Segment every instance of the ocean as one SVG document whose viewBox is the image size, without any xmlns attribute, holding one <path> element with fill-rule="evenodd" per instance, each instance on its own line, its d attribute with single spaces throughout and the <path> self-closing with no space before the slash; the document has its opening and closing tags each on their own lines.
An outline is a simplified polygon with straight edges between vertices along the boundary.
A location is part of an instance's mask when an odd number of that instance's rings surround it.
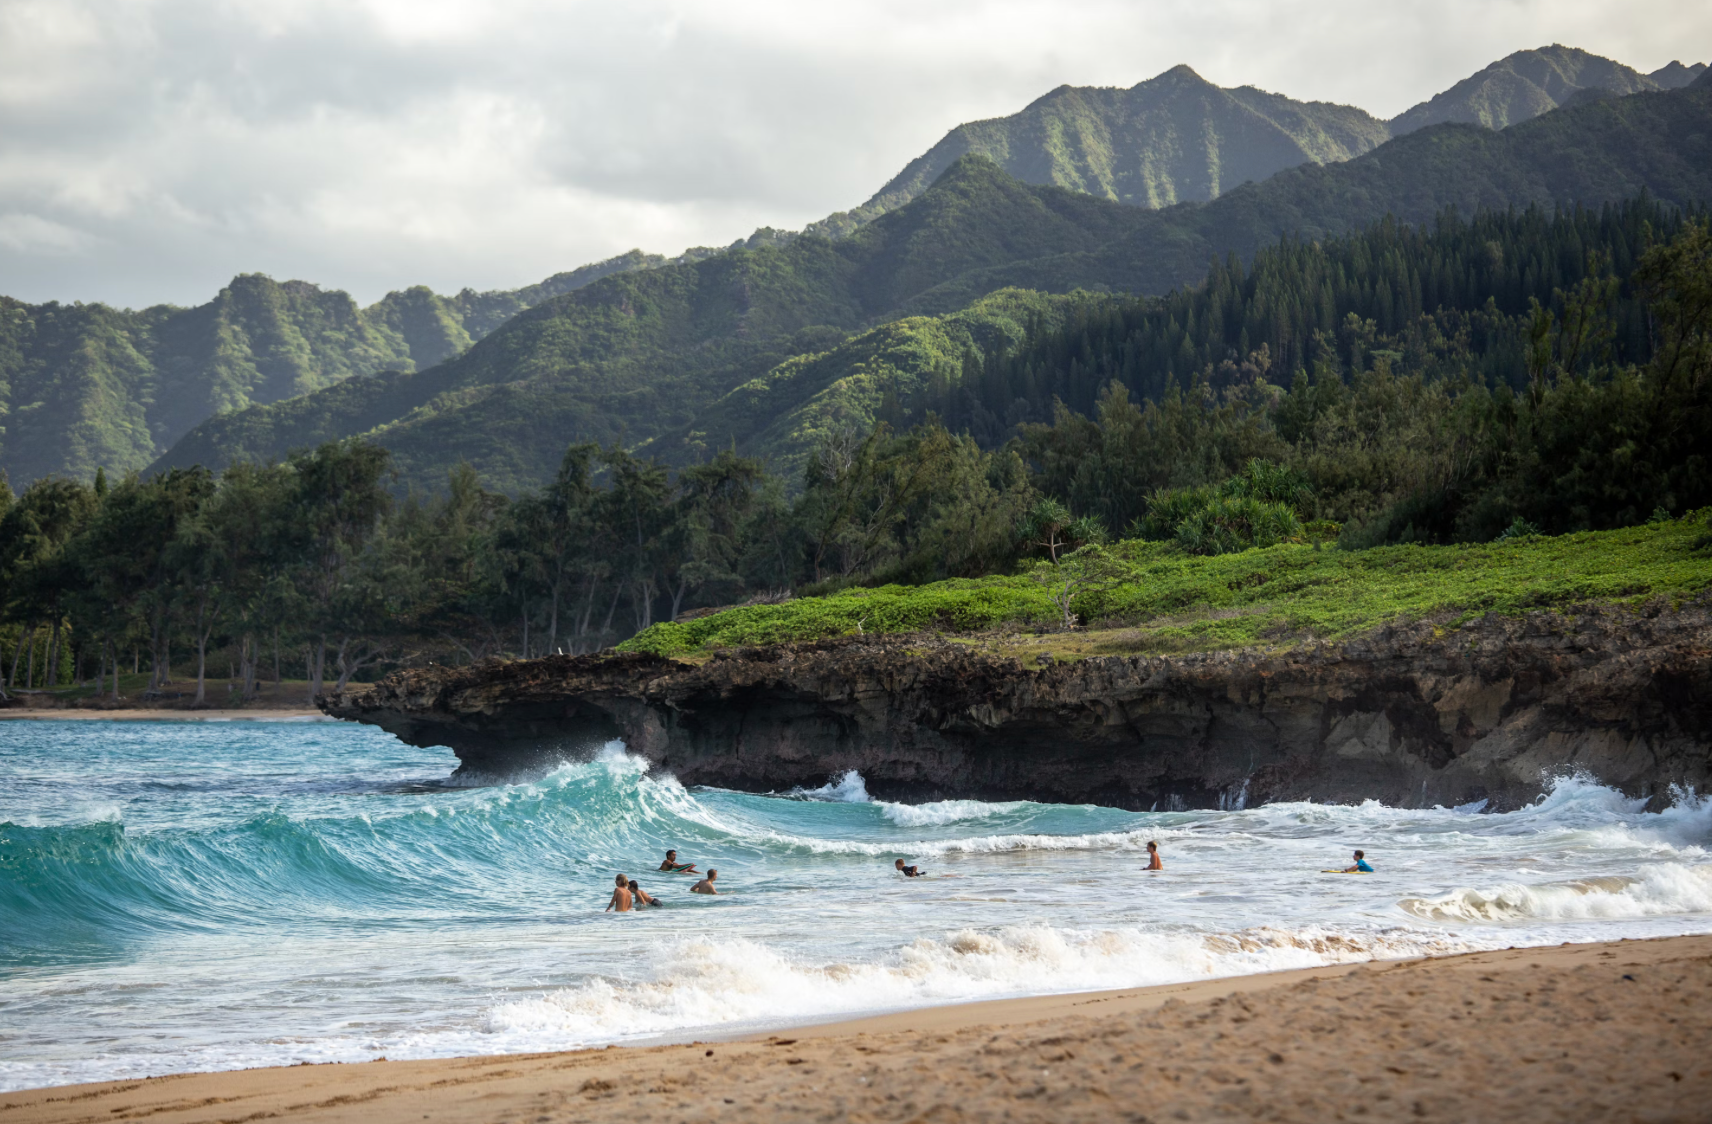
<svg viewBox="0 0 1712 1124">
<path fill-rule="evenodd" d="M 1135 986 L 1369 959 L 1712 931 L 1712 801 L 1684 792 L 1662 813 L 1579 777 L 1561 777 L 1537 804 L 1514 812 L 1288 804 L 1140 814 L 1104 807 L 959 800 L 910 805 L 871 800 L 856 773 L 816 790 L 762 795 L 684 787 L 610 743 L 595 759 L 492 785 L 456 785 L 450 751 L 414 749 L 375 729 L 331 722 L 25 722 L 0 723 L 0 1089 L 262 1065 L 498 1053 L 734 1033 L 968 1000 Z M 602 913 L 616 871 L 636 878 L 664 907 L 626 915 Z M 720 897 L 690 895 L 691 878 L 655 872 L 666 848 L 719 874 Z M 1359 846 L 1378 872 L 1331 876 Z M 891 869 L 896 857 L 925 867 L 931 877 L 906 881 Z M 1166 870 L 1145 871 L 1147 840 L 1159 841 Z"/>
</svg>

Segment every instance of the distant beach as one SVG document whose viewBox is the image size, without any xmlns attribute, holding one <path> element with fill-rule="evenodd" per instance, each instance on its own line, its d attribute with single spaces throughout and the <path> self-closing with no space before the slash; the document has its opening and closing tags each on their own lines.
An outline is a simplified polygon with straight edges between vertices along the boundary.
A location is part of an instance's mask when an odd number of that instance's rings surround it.
<svg viewBox="0 0 1712 1124">
<path fill-rule="evenodd" d="M 161 721 L 257 721 L 320 720 L 331 721 L 318 710 L 309 708 L 245 709 L 205 709 L 131 708 L 106 710 L 79 708 L 26 708 L 0 709 L 0 720 L 97 720 L 120 721 L 154 720 Z"/>
<path fill-rule="evenodd" d="M 777 1119 L 1011 1121 L 1266 1119 L 1303 1122 L 1346 1118 L 1534 1121 L 1701 1118 L 1712 1077 L 1704 1046 L 1712 1037 L 1712 936 L 1690 936 L 1467 954 L 1452 957 L 1319 968 L 1130 990 L 968 1004 L 769 1034 L 765 1038 L 501 1057 L 295 1066 L 124 1081 L 8 1094 L 0 1113 L 14 1124 L 53 1124 L 147 1116 L 164 1124 L 205 1124 L 236 1119 L 414 1124 L 421 1120 L 637 1121 L 763 1114 Z"/>
</svg>

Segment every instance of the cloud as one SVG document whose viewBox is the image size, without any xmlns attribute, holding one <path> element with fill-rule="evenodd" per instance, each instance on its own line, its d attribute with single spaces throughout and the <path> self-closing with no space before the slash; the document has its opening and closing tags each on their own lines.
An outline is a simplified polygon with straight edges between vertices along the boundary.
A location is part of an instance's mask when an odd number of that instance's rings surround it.
<svg viewBox="0 0 1712 1124">
<path fill-rule="evenodd" d="M 796 226 L 857 203 L 957 122 L 1012 112 L 1060 83 L 1127 86 L 1183 61 L 1222 85 L 1254 84 L 1298 97 L 1350 102 L 1389 117 L 1510 51 L 1560 40 L 1651 70 L 1712 37 L 1712 15 L 1700 4 L 1647 0 L 1622 6 L 1588 0 L 1445 0 L 1437 4 L 1288 0 L 1057 0 L 854 0 L 826 6 L 768 0 L 576 0 L 0 0 L 0 291 L 24 298 L 199 303 L 241 270 L 309 279 L 372 300 L 389 289 L 422 282 L 441 290 L 514 286 L 636 246 L 669 254 L 692 244 L 724 244 L 761 225 Z"/>
<path fill-rule="evenodd" d="M 87 252 L 97 241 L 84 232 L 33 214 L 17 213 L 0 213 L 0 247 L 22 255 L 60 256 Z"/>
</svg>

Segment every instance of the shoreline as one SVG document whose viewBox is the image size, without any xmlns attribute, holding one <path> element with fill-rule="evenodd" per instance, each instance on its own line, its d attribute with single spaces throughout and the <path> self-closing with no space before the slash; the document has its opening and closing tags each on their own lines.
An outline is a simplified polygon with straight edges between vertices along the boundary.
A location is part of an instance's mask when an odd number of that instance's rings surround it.
<svg viewBox="0 0 1712 1124">
<path fill-rule="evenodd" d="M 1434 1118 L 1595 1119 L 1617 1114 L 1688 1120 L 1712 1090 L 1712 1066 L 1703 1049 L 1712 1036 L 1712 934 L 1466 953 L 1448 957 L 1365 962 L 1122 990 L 964 1003 L 724 1038 L 530 1054 L 292 1066 L 114 1081 L 0 1093 L 0 1121 L 40 1124 L 149 1116 L 162 1124 L 203 1124 L 264 1116 L 384 1124 L 414 1124 L 423 1119 L 641 1120 L 763 1112 L 790 1118 L 909 1120 L 1180 1118 L 1319 1120 L 1345 1113 Z"/>
<path fill-rule="evenodd" d="M 305 720 L 338 721 L 311 707 L 242 709 L 230 708 L 180 709 L 158 708 L 118 708 L 106 710 L 90 708 L 44 708 L 23 707 L 0 709 L 0 721 L 47 721 L 62 720 L 85 721 L 136 721 L 145 720 L 168 721 L 301 721 Z"/>
</svg>

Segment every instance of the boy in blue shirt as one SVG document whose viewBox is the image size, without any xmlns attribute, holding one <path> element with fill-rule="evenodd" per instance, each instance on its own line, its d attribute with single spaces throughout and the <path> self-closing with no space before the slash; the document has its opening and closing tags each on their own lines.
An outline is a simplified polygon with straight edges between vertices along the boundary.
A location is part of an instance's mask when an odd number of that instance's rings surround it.
<svg viewBox="0 0 1712 1124">
<path fill-rule="evenodd" d="M 1355 850 L 1353 856 L 1355 861 L 1353 866 L 1346 868 L 1343 872 L 1347 873 L 1360 872 L 1372 873 L 1375 870 L 1364 860 L 1364 852 L 1361 850 Z"/>
</svg>

